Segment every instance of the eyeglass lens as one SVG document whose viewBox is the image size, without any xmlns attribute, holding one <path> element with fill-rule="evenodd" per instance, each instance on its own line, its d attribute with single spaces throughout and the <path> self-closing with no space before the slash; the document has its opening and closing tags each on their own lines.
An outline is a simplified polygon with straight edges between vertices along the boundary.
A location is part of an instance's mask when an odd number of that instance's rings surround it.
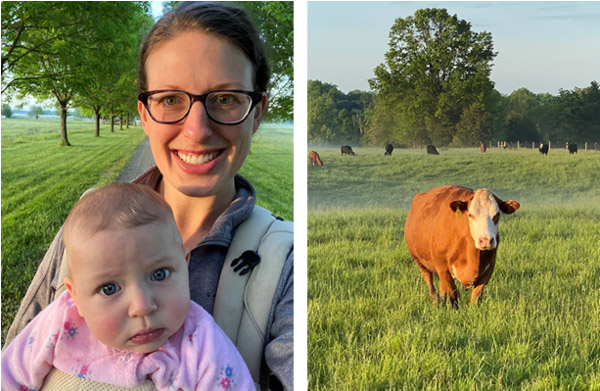
<svg viewBox="0 0 600 391">
<path fill-rule="evenodd" d="M 207 94 L 204 105 L 208 115 L 214 120 L 224 123 L 235 123 L 245 119 L 251 107 L 252 103 L 251 97 L 243 93 L 228 91 L 218 91 Z M 165 122 L 176 122 L 184 118 L 191 108 L 191 98 L 188 94 L 178 91 L 167 91 L 153 94 L 148 97 L 147 103 L 148 109 L 155 120 Z"/>
</svg>

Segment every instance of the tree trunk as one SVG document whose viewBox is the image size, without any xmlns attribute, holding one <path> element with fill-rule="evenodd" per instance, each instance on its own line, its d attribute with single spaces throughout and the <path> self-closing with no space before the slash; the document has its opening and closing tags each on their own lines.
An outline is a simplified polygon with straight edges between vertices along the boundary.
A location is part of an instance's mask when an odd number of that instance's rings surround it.
<svg viewBox="0 0 600 391">
<path fill-rule="evenodd" d="M 111 111 L 110 116 L 110 121 L 111 133 L 114 133 L 114 119 L 115 117 L 113 113 Z"/>
<path fill-rule="evenodd" d="M 126 128 L 129 129 L 130 115 L 128 112 L 126 115 Z"/>
<path fill-rule="evenodd" d="M 94 136 L 97 137 L 101 136 L 100 135 L 100 111 L 101 107 L 100 106 L 96 106 L 95 108 L 94 106 L 95 116 L 95 132 Z"/>
<path fill-rule="evenodd" d="M 120 124 L 120 130 L 123 130 L 123 115 L 121 115 L 119 116 Z"/>
<path fill-rule="evenodd" d="M 60 107 L 59 109 L 60 113 L 60 128 L 61 140 L 60 145 L 63 146 L 69 146 L 71 145 L 68 140 L 67 131 L 67 106 L 66 102 L 63 102 L 59 101 Z"/>
</svg>

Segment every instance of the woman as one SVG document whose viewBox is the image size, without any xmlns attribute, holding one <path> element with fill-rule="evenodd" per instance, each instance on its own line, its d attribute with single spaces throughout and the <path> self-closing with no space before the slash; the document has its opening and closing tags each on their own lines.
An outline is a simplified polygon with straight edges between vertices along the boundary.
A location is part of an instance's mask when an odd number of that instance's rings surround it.
<svg viewBox="0 0 600 391">
<path fill-rule="evenodd" d="M 269 78 L 269 70 L 258 34 L 246 14 L 239 9 L 223 3 L 184 3 L 157 21 L 143 44 L 140 53 L 139 82 L 140 93 L 138 107 L 143 128 L 149 139 L 156 166 L 133 181 L 153 188 L 163 196 L 172 209 L 186 249 L 191 251 L 189 271 L 191 298 L 212 314 L 220 275 L 228 248 L 236 229 L 249 215 L 254 207 L 255 193 L 249 182 L 237 174 L 249 151 L 252 137 L 260 125 L 267 103 L 266 91 Z M 269 380 L 278 381 L 287 389 L 293 389 L 293 250 L 287 258 L 271 308 L 263 358 L 266 364 L 261 367 L 260 384 L 265 389 Z M 58 274 L 63 248 L 60 231 L 39 267 L 7 336 L 7 344 L 40 311 L 53 300 L 58 281 Z"/>
</svg>

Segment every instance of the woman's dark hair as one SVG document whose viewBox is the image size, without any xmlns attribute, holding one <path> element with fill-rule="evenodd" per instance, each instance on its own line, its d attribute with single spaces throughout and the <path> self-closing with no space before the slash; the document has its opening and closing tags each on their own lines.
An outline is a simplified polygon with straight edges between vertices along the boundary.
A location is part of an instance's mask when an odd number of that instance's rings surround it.
<svg viewBox="0 0 600 391">
<path fill-rule="evenodd" d="M 179 34 L 190 31 L 198 31 L 213 35 L 226 40 L 241 50 L 254 66 L 254 88 L 256 92 L 266 92 L 270 76 L 270 71 L 265 52 L 257 30 L 247 13 L 243 10 L 233 5 L 220 2 L 182 2 L 181 4 L 160 18 L 151 30 L 141 46 L 138 67 L 138 87 L 141 93 L 147 91 L 146 66 L 147 57 L 162 44 L 174 38 Z"/>
</svg>

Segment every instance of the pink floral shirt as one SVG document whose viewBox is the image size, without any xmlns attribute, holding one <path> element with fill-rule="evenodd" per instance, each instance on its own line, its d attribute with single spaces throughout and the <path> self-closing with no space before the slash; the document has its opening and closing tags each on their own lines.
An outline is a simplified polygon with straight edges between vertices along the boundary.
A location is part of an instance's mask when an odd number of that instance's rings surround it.
<svg viewBox="0 0 600 391">
<path fill-rule="evenodd" d="M 52 367 L 78 377 L 129 388 L 140 387 L 147 378 L 151 379 L 158 390 L 255 390 L 253 380 L 242 358 L 230 340 L 216 324 L 211 316 L 197 304 L 192 302 L 185 322 L 182 328 L 168 339 L 164 345 L 156 351 L 146 354 L 116 349 L 105 345 L 95 339 L 80 316 L 69 292 L 65 291 L 61 296 L 34 318 L 2 353 L 2 390 L 39 390 Z"/>
</svg>

